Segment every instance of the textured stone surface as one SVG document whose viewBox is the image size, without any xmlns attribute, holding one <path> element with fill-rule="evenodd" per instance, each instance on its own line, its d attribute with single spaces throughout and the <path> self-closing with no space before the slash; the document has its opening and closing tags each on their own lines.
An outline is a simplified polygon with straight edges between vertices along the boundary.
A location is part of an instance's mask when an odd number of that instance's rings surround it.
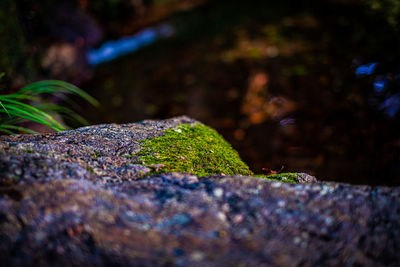
<svg viewBox="0 0 400 267">
<path fill-rule="evenodd" d="M 128 158 L 116 156 L 111 147 L 116 145 L 121 147 L 120 153 L 128 153 L 135 148 L 135 140 L 162 135 L 163 129 L 173 127 L 182 122 L 194 123 L 186 117 L 172 120 L 115 126 L 94 126 L 48 136 L 25 136 L 3 137 L 0 146 L 0 261 L 4 266 L 27 265 L 44 266 L 67 265 L 85 266 L 90 265 L 102 266 L 127 265 L 143 266 L 166 265 L 189 266 L 354 266 L 395 266 L 400 264 L 400 188 L 357 186 L 332 183 L 317 183 L 293 184 L 269 181 L 261 178 L 238 176 L 221 176 L 197 177 L 189 174 L 175 173 L 160 174 L 138 179 L 135 173 L 146 172 L 140 164 L 128 167 L 120 161 Z M 70 153 L 64 144 L 80 146 L 81 152 Z M 314 180 L 304 175 L 305 180 Z"/>
<path fill-rule="evenodd" d="M 71 178 L 78 178 L 92 181 L 96 183 L 112 183 L 139 178 L 151 170 L 137 163 L 136 158 L 129 156 L 140 150 L 140 145 L 138 141 L 150 138 L 161 136 L 166 129 L 174 128 L 180 124 L 192 124 L 197 122 L 185 116 L 162 121 L 145 121 L 137 123 L 119 125 L 111 124 L 85 127 L 70 131 L 66 131 L 55 134 L 41 135 L 24 135 L 0 136 L 0 166 L 1 180 L 7 179 L 12 182 L 18 179 L 28 180 L 38 178 L 60 179 Z"/>
</svg>

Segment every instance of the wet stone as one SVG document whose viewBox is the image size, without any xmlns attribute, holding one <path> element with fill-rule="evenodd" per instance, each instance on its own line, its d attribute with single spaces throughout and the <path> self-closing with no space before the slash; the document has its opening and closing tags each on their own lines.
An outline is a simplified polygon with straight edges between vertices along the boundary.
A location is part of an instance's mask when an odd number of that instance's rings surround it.
<svg viewBox="0 0 400 267">
<path fill-rule="evenodd" d="M 185 116 L 162 121 L 146 121 L 134 124 L 91 126 L 55 134 L 0 136 L 0 263 L 5 266 L 72 266 L 156 266 L 160 265 L 185 266 L 347 266 L 351 265 L 370 266 L 398 266 L 400 262 L 400 188 L 362 186 L 318 182 L 304 174 L 299 174 L 306 184 L 295 184 L 272 181 L 261 178 L 236 175 L 198 177 L 189 173 L 154 173 L 152 168 L 142 165 L 132 154 L 141 149 L 139 140 L 161 136 L 164 130 L 173 128 L 180 124 L 192 124 L 197 122 Z"/>
</svg>

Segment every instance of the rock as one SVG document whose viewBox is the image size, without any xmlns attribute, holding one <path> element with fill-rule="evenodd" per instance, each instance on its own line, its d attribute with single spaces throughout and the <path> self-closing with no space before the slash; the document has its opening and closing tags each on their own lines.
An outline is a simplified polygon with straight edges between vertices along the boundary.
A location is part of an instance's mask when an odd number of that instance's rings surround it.
<svg viewBox="0 0 400 267">
<path fill-rule="evenodd" d="M 306 184 L 287 183 L 240 175 L 212 175 L 200 177 L 188 173 L 162 172 L 172 164 L 169 160 L 157 170 L 139 161 L 144 139 L 152 139 L 167 136 L 166 129 L 179 130 L 182 123 L 193 126 L 199 123 L 186 117 L 181 117 L 163 121 L 146 121 L 136 124 L 91 126 L 65 132 L 40 136 L 24 135 L 0 137 L 0 260 L 4 266 L 23 266 L 27 265 L 48 266 L 68 265 L 85 266 L 112 266 L 116 265 L 149 266 L 157 265 L 198 266 L 263 266 L 332 265 L 395 266 L 400 264 L 400 188 L 357 186 L 344 184 L 316 182 L 305 174 L 299 174 Z M 189 155 L 179 155 L 179 161 L 186 161 Z M 245 171 L 241 162 L 236 170 Z M 208 151 L 204 157 L 216 154 Z M 219 160 L 222 165 L 229 161 Z"/>
<path fill-rule="evenodd" d="M 181 124 L 191 125 L 198 122 L 186 117 L 181 117 L 163 121 L 144 121 L 139 123 L 119 125 L 111 124 L 85 127 L 70 131 L 66 131 L 54 134 L 40 135 L 17 135 L 0 137 L 0 171 L 2 175 L 0 182 L 6 180 L 17 182 L 22 180 L 43 179 L 63 179 L 68 178 L 89 180 L 95 183 L 107 183 L 138 178 L 149 172 L 150 168 L 138 163 L 134 154 L 140 150 L 140 141 L 162 136 L 165 130 L 173 128 Z"/>
<path fill-rule="evenodd" d="M 317 182 L 317 181 L 316 177 L 310 175 L 305 173 L 298 173 L 296 178 L 297 178 L 299 183 L 310 183 Z"/>
</svg>

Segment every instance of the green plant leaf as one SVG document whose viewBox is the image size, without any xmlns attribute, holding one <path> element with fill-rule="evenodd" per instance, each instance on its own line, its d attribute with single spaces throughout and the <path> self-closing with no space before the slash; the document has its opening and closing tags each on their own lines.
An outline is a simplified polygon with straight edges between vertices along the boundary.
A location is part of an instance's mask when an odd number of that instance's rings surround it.
<svg viewBox="0 0 400 267">
<path fill-rule="evenodd" d="M 66 117 L 79 123 L 83 125 L 87 125 L 90 123 L 89 122 L 77 113 L 72 110 L 69 108 L 62 106 L 61 106 L 54 104 L 42 104 L 37 107 L 41 109 L 41 110 L 49 112 L 50 111 L 58 113 Z"/>
<path fill-rule="evenodd" d="M 69 83 L 63 81 L 53 80 L 46 80 L 44 81 L 35 82 L 21 89 L 18 93 L 21 94 L 30 94 L 53 93 L 57 92 L 68 93 L 72 93 L 77 95 L 81 97 L 90 103 L 94 106 L 99 106 L 99 102 L 94 98 L 79 88 Z"/>
<path fill-rule="evenodd" d="M 31 113 L 32 116 L 39 119 L 39 118 L 49 122 L 51 124 L 62 129 L 65 128 L 55 120 L 52 116 L 45 112 L 39 109 L 27 104 L 22 103 L 22 102 L 11 99 L 5 99 L 4 102 L 9 102 L 16 105 L 10 105 L 3 103 L 3 106 L 4 104 L 6 108 L 12 108 L 15 110 L 28 115 Z"/>
<path fill-rule="evenodd" d="M 55 104 L 43 102 L 44 101 L 40 96 L 44 94 L 56 95 L 60 93 L 60 98 L 73 101 L 66 96 L 69 95 L 77 95 L 95 106 L 99 106 L 99 102 L 84 91 L 73 85 L 66 82 L 54 80 L 46 80 L 29 84 L 17 92 L 12 94 L 0 95 L 0 113 L 6 113 L 8 117 L 0 116 L 0 132 L 8 134 L 12 134 L 15 132 L 38 133 L 27 128 L 17 125 L 24 121 L 30 121 L 45 125 L 57 131 L 65 130 L 65 127 L 63 126 L 51 116 L 48 112 L 55 112 L 61 114 L 65 117 L 75 121 L 81 124 L 87 125 L 89 123 L 86 120 L 71 109 L 67 107 Z M 4 73 L 0 73 L 0 80 L 4 75 Z M 32 104 L 25 103 L 27 101 Z"/>
<path fill-rule="evenodd" d="M 13 125 L 4 124 L 0 124 L 0 130 L 3 129 L 11 129 L 32 134 L 37 134 L 39 133 L 35 131 L 24 127 Z"/>
<path fill-rule="evenodd" d="M 9 113 L 12 116 L 20 117 L 20 118 L 39 123 L 50 127 L 57 131 L 60 131 L 65 129 L 62 126 L 60 127 L 53 125 L 45 120 L 44 120 L 38 116 L 32 115 L 29 113 L 23 110 L 19 109 L 15 107 L 7 107 L 10 108 Z M 0 110 L 0 113 L 7 113 L 3 110 Z"/>
<path fill-rule="evenodd" d="M 7 129 L 3 128 L 2 129 L 0 125 L 0 132 L 2 132 L 8 134 L 13 134 L 15 133 Z"/>
</svg>

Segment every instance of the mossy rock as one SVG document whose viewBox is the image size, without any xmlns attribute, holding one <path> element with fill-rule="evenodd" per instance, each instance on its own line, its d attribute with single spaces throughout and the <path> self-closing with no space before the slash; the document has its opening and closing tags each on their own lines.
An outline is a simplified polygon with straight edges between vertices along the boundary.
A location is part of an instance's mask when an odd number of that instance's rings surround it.
<svg viewBox="0 0 400 267">
<path fill-rule="evenodd" d="M 241 159 L 236 151 L 216 131 L 211 128 L 201 124 L 182 124 L 175 128 L 166 130 L 163 136 L 142 141 L 142 149 L 136 155 L 143 164 L 150 167 L 154 166 L 158 167 L 152 173 L 169 172 L 183 172 L 192 173 L 198 176 L 217 175 L 252 175 L 253 173 L 249 168 Z"/>
<path fill-rule="evenodd" d="M 193 174 L 199 177 L 210 176 L 253 176 L 254 174 L 228 142 L 213 129 L 185 116 L 161 121 L 146 121 L 129 124 L 108 124 L 84 127 L 69 131 L 44 135 L 17 135 L 0 137 L 0 169 L 2 173 L 0 181 L 5 180 L 13 182 L 18 182 L 24 180 L 49 179 L 64 179 L 68 178 L 89 180 L 100 184 L 111 185 L 127 181 L 141 179 L 155 174 L 176 172 Z M 279 181 L 296 183 L 309 182 L 304 177 L 312 177 L 305 174 L 293 173 L 287 173 L 278 175 L 264 176 L 255 175 L 255 177 Z"/>
<path fill-rule="evenodd" d="M 279 181 L 289 183 L 302 183 L 317 182 L 317 179 L 313 176 L 309 175 L 305 173 L 280 173 L 278 174 L 262 175 L 258 174 L 253 176 L 260 178 L 266 178 L 264 179 Z"/>
<path fill-rule="evenodd" d="M 152 169 L 151 174 L 156 174 L 168 172 L 182 172 L 194 174 L 198 176 L 219 175 L 240 175 L 253 176 L 257 178 L 264 178 L 269 180 L 286 182 L 289 183 L 312 182 L 316 181 L 314 177 L 304 173 L 284 173 L 268 175 L 255 175 L 250 169 L 247 164 L 243 162 L 236 150 L 220 135 L 213 129 L 202 124 L 197 123 L 195 124 L 182 124 L 174 128 L 166 130 L 163 136 L 140 141 L 142 149 L 135 155 L 139 159 L 140 163 Z"/>
</svg>

